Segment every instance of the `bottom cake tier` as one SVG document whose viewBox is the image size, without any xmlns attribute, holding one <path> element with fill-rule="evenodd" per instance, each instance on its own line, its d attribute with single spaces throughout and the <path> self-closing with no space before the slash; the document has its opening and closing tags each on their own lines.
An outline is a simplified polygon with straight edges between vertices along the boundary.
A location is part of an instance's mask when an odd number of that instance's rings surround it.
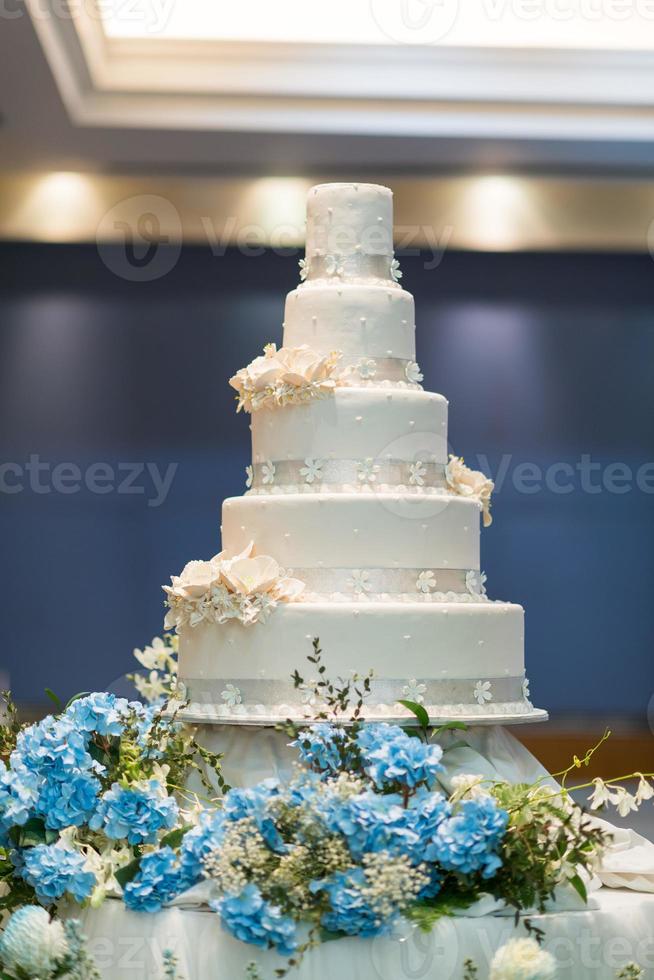
<svg viewBox="0 0 654 980">
<path fill-rule="evenodd" d="M 389 720 L 413 717 L 398 701 L 404 699 L 423 703 L 433 722 L 457 719 L 479 723 L 543 720 L 547 714 L 532 707 L 524 667 L 524 619 L 522 606 L 500 602 L 299 602 L 277 606 L 266 622 L 245 627 L 237 621 L 183 628 L 180 639 L 180 689 L 185 702 L 183 717 L 192 722 L 222 721 L 232 724 L 267 724 L 286 719 L 303 719 L 315 715 L 316 706 L 311 683 L 317 676 L 316 666 L 307 661 L 315 637 L 319 639 L 328 678 L 374 673 L 363 713 L 368 718 Z M 298 687 L 292 678 L 297 670 L 306 683 Z"/>
</svg>

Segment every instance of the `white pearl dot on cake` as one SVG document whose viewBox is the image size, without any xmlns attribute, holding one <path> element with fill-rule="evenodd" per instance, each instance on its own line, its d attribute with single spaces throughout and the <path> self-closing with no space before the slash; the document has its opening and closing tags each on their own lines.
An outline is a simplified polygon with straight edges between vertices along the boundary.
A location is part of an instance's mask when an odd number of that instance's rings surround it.
<svg viewBox="0 0 654 980">
<path fill-rule="evenodd" d="M 480 646 L 480 647 L 484 645 L 484 641 L 485 640 L 482 639 L 478 640 L 478 646 Z"/>
<path fill-rule="evenodd" d="M 428 529 L 428 525 L 426 524 L 422 524 L 421 527 L 422 530 L 426 530 Z"/>
<path fill-rule="evenodd" d="M 359 615 L 359 610 L 353 610 L 353 615 L 354 617 L 358 617 Z"/>
<path fill-rule="evenodd" d="M 364 326 L 366 323 L 366 317 L 361 317 L 360 320 L 361 325 Z"/>
<path fill-rule="evenodd" d="M 406 642 L 407 641 L 411 640 L 411 635 L 409 634 L 407 634 L 403 636 L 403 638 Z"/>
<path fill-rule="evenodd" d="M 315 325 L 317 322 L 317 316 L 313 315 L 315 316 L 312 316 L 312 323 Z"/>
<path fill-rule="evenodd" d="M 386 356 L 390 357 L 393 355 L 393 351 L 389 349 L 389 350 L 386 351 Z"/>
<path fill-rule="evenodd" d="M 416 423 L 415 422 L 414 420 L 410 420 L 409 423 L 409 425 L 410 427 L 414 427 Z"/>
<path fill-rule="evenodd" d="M 360 422 L 363 420 L 363 416 L 359 416 L 361 415 L 357 416 L 356 415 L 355 420 L 356 422 Z"/>
<path fill-rule="evenodd" d="M 464 526 L 464 532 L 468 532 L 469 530 L 469 526 Z"/>
<path fill-rule="evenodd" d="M 358 528 L 354 528 L 353 530 L 353 534 L 356 535 L 360 534 L 359 533 L 359 529 Z"/>
<path fill-rule="evenodd" d="M 284 534 L 284 538 L 287 539 L 289 539 L 291 535 L 290 536 L 290 532 L 285 532 Z"/>
</svg>

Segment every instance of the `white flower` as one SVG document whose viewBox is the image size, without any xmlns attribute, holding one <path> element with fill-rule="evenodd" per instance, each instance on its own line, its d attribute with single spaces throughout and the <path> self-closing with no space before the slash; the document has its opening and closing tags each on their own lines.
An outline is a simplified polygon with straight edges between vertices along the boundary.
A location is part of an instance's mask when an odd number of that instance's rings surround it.
<svg viewBox="0 0 654 980">
<path fill-rule="evenodd" d="M 51 920 L 47 911 L 43 908 L 35 906 L 24 906 L 11 916 L 0 939 L 0 957 L 5 968 L 14 971 L 22 971 L 21 975 L 46 978 L 53 973 L 69 951 L 62 922 Z"/>
<path fill-rule="evenodd" d="M 224 584 L 232 591 L 247 595 L 255 593 L 265 593 L 269 591 L 280 577 L 280 569 L 278 564 L 273 558 L 263 555 L 252 558 L 243 558 L 228 562 L 223 566 L 222 577 Z"/>
<path fill-rule="evenodd" d="M 610 789 L 601 778 L 597 777 L 593 779 L 594 789 L 589 801 L 589 805 L 591 809 L 598 809 L 606 805 L 611 802 L 611 794 Z"/>
<path fill-rule="evenodd" d="M 399 261 L 395 258 L 393 258 L 390 264 L 390 275 L 392 279 L 396 282 L 402 278 L 403 274 L 400 268 Z"/>
<path fill-rule="evenodd" d="M 369 359 L 362 359 L 357 365 L 356 369 L 359 375 L 362 379 L 367 380 L 374 378 L 377 372 L 376 362 L 372 359 L 368 358 Z"/>
<path fill-rule="evenodd" d="M 348 581 L 348 586 L 352 589 L 354 593 L 359 594 L 369 592 L 372 588 L 369 577 L 369 572 L 358 569 L 353 569 L 351 572 L 351 577 Z"/>
<path fill-rule="evenodd" d="M 456 493 L 463 496 L 476 497 L 482 505 L 484 526 L 488 526 L 493 522 L 490 514 L 491 496 L 495 484 L 481 472 L 470 469 L 464 463 L 462 458 L 450 454 L 450 459 L 446 467 L 445 474 L 448 485 Z"/>
<path fill-rule="evenodd" d="M 307 278 L 310 270 L 310 263 L 307 258 L 303 258 L 299 260 L 300 280 L 303 281 Z"/>
<path fill-rule="evenodd" d="M 485 702 L 493 700 L 493 696 L 491 692 L 492 685 L 490 681 L 483 681 L 479 680 L 474 687 L 473 695 L 479 705 L 483 706 Z"/>
<path fill-rule="evenodd" d="M 313 678 L 299 688 L 302 704 L 312 708 L 317 704 L 318 700 L 316 693 L 316 685 L 317 683 Z"/>
<path fill-rule="evenodd" d="M 242 703 L 241 691 L 234 685 L 230 683 L 227 683 L 225 689 L 221 693 L 221 697 L 229 707 L 234 707 Z"/>
<path fill-rule="evenodd" d="M 526 701 L 529 701 L 530 697 L 530 683 L 529 678 L 525 677 L 522 684 L 522 690 L 523 696 Z"/>
<path fill-rule="evenodd" d="M 452 795 L 451 800 L 457 800 L 465 798 L 476 799 L 486 798 L 491 795 L 489 789 L 483 784 L 487 782 L 488 778 L 480 774 L 461 774 L 454 776 L 451 780 Z"/>
<path fill-rule="evenodd" d="M 415 678 L 409 680 L 402 690 L 405 699 L 421 704 L 424 702 L 424 695 L 427 689 L 425 683 L 418 683 Z"/>
<path fill-rule="evenodd" d="M 626 817 L 630 812 L 639 810 L 635 797 L 631 794 L 622 786 L 618 786 L 614 790 L 610 798 L 611 803 L 616 806 L 618 812 L 621 817 Z"/>
<path fill-rule="evenodd" d="M 322 477 L 322 468 L 325 462 L 321 459 L 307 458 L 303 461 L 305 465 L 300 469 L 300 475 L 304 477 L 306 483 L 311 484 Z"/>
<path fill-rule="evenodd" d="M 635 798 L 638 807 L 641 803 L 654 797 L 654 789 L 649 779 L 648 779 L 641 773 L 636 773 L 639 778 L 639 782 Z"/>
<path fill-rule="evenodd" d="M 497 951 L 491 963 L 490 980 L 554 980 L 556 973 L 556 962 L 553 956 L 541 948 L 535 940 L 530 938 L 512 939 Z"/>
<path fill-rule="evenodd" d="M 134 648 L 133 654 L 135 658 L 145 669 L 150 670 L 164 671 L 169 669 L 172 663 L 174 663 L 173 650 L 161 637 L 154 637 L 150 645 L 145 647 L 143 651 Z"/>
<path fill-rule="evenodd" d="M 246 488 L 248 489 L 252 487 L 254 479 L 254 473 L 252 464 L 251 465 L 246 466 Z"/>
<path fill-rule="evenodd" d="M 341 356 L 340 352 L 318 353 L 305 345 L 295 348 L 283 347 L 277 351 L 276 344 L 269 344 L 264 349 L 264 355 L 256 358 L 248 365 L 237 372 L 228 382 L 239 394 L 238 410 L 254 411 L 262 407 L 280 405 L 328 393 L 335 387 L 336 382 L 334 377 L 337 364 Z"/>
<path fill-rule="evenodd" d="M 262 466 L 262 481 L 264 485 L 270 485 L 274 483 L 276 468 L 274 464 L 271 460 L 266 460 Z"/>
<path fill-rule="evenodd" d="M 470 594 L 479 596 L 486 595 L 485 583 L 487 579 L 486 574 L 480 571 L 474 570 L 469 570 L 466 574 L 466 588 Z"/>
<path fill-rule="evenodd" d="M 436 588 L 436 580 L 433 571 L 429 570 L 430 571 L 424 571 L 420 573 L 416 581 L 416 587 L 419 592 L 425 593 L 429 593 L 431 590 Z"/>
<path fill-rule="evenodd" d="M 343 274 L 343 270 L 340 266 L 339 261 L 339 256 L 335 254 L 327 254 L 325 256 L 324 265 L 326 276 L 340 276 Z"/>
<path fill-rule="evenodd" d="M 424 486 L 424 478 L 426 475 L 426 468 L 422 461 L 417 461 L 409 465 L 409 482 L 411 485 Z"/>
<path fill-rule="evenodd" d="M 405 376 L 410 383 L 420 384 L 423 381 L 423 375 L 416 361 L 410 361 L 406 364 L 405 371 Z"/>
<path fill-rule="evenodd" d="M 373 483 L 375 482 L 380 468 L 379 465 L 375 464 L 373 458 L 367 458 L 357 464 L 357 477 L 359 482 L 364 483 Z"/>
<path fill-rule="evenodd" d="M 220 579 L 220 556 L 216 556 L 208 561 L 192 561 L 187 563 L 180 575 L 171 577 L 171 586 L 163 586 L 164 590 L 168 596 L 185 599 L 198 598 L 210 591 L 213 585 L 218 583 Z"/>
</svg>

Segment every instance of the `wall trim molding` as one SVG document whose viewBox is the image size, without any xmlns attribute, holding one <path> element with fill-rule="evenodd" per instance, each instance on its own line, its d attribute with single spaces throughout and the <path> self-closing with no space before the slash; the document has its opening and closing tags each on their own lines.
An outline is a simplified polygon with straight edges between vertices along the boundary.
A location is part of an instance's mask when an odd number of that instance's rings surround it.
<svg viewBox="0 0 654 980">
<path fill-rule="evenodd" d="M 62 16 L 62 0 L 27 0 L 27 7 L 71 120 L 79 126 L 109 126 L 220 131 L 285 132 L 547 140 L 650 140 L 654 121 L 654 52 L 531 49 L 390 45 L 333 45 L 118 39 L 105 36 L 96 0 L 70 4 L 69 16 Z"/>
</svg>

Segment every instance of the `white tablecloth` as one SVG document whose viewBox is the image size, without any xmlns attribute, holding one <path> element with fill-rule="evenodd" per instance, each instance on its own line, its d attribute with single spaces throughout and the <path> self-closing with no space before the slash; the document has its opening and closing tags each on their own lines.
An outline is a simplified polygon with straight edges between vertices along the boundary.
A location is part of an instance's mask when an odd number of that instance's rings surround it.
<svg viewBox="0 0 654 980">
<path fill-rule="evenodd" d="M 170 908 L 153 915 L 129 912 L 119 900 L 109 900 L 99 909 L 84 912 L 83 925 L 104 980 L 163 980 L 162 953 L 169 948 L 178 956 L 180 979 L 194 980 L 244 980 L 246 965 L 253 960 L 259 963 L 263 980 L 274 980 L 274 970 L 285 962 L 281 957 L 238 942 L 222 930 L 217 915 L 205 909 Z M 443 920 L 428 934 L 408 925 L 398 937 L 372 940 L 347 939 L 327 943 L 308 954 L 301 968 L 290 975 L 298 980 L 462 980 L 464 958 L 473 957 L 479 969 L 479 980 L 486 980 L 492 953 L 511 937 L 526 935 L 522 921 L 516 928 L 512 916 L 486 916 L 478 918 L 464 917 Z M 616 972 L 631 960 L 639 963 L 649 976 L 654 967 L 654 895 L 604 888 L 592 896 L 589 910 L 532 916 L 532 921 L 546 932 L 545 946 L 556 957 L 559 967 L 558 980 L 615 980 Z"/>
</svg>

